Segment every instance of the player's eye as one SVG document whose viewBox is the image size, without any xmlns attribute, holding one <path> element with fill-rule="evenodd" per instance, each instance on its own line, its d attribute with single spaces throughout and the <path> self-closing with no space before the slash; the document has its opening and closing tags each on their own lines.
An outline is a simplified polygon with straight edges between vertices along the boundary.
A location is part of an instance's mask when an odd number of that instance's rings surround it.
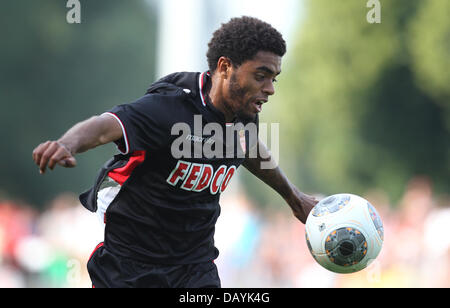
<svg viewBox="0 0 450 308">
<path fill-rule="evenodd" d="M 265 79 L 265 75 L 263 74 L 255 74 L 255 80 L 258 81 L 263 81 Z"/>
</svg>

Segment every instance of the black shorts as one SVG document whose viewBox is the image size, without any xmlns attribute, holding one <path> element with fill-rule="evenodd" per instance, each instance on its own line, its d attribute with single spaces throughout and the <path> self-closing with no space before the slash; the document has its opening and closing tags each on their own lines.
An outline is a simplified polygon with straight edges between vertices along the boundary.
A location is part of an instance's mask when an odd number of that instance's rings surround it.
<svg viewBox="0 0 450 308">
<path fill-rule="evenodd" d="M 197 264 L 177 265 L 147 264 L 135 260 L 125 259 L 113 254 L 104 247 L 102 242 L 97 247 L 91 255 L 87 265 L 88 271 L 94 288 L 220 288 L 221 285 L 216 265 L 212 262 L 201 263 Z"/>
</svg>

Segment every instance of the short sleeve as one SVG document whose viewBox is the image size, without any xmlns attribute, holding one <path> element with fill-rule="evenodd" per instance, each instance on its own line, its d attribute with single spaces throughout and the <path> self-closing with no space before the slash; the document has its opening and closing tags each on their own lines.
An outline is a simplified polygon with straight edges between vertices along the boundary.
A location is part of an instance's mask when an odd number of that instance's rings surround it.
<svg viewBox="0 0 450 308">
<path fill-rule="evenodd" d="M 160 150 L 169 140 L 170 131 L 162 120 L 161 114 L 165 114 L 164 103 L 161 99 L 157 99 L 154 95 L 148 94 L 135 102 L 128 104 L 119 105 L 103 113 L 114 117 L 119 123 L 123 132 L 123 139 L 116 141 L 118 149 L 122 154 L 128 154 L 139 150 L 152 151 Z"/>
</svg>

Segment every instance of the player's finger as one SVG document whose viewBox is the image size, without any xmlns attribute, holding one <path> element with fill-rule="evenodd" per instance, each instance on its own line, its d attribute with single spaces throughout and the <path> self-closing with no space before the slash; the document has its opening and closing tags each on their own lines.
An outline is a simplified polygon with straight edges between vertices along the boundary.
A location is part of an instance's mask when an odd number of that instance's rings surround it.
<svg viewBox="0 0 450 308">
<path fill-rule="evenodd" d="M 40 160 L 40 164 L 39 165 L 41 174 L 45 173 L 45 172 L 48 162 L 54 154 L 58 148 L 58 144 L 55 142 L 50 142 L 50 143 L 45 151 L 42 155 Z"/>
<path fill-rule="evenodd" d="M 58 164 L 63 167 L 70 168 L 72 168 L 76 166 L 76 159 L 72 156 L 73 157 L 66 158 L 62 160 L 59 161 Z"/>
<path fill-rule="evenodd" d="M 37 164 L 37 156 L 38 150 L 41 146 L 43 144 L 39 144 L 32 152 L 32 157 L 33 161 Z"/>
<path fill-rule="evenodd" d="M 33 159 L 35 163 L 39 166 L 40 164 L 40 160 L 42 156 L 43 152 L 45 152 L 46 149 L 50 143 L 50 141 L 47 141 L 47 142 L 39 144 L 33 151 Z"/>
<path fill-rule="evenodd" d="M 51 170 L 53 170 L 56 164 L 59 163 L 67 158 L 69 158 L 70 155 L 65 148 L 59 146 L 57 149 L 50 158 L 48 162 L 48 168 Z"/>
</svg>

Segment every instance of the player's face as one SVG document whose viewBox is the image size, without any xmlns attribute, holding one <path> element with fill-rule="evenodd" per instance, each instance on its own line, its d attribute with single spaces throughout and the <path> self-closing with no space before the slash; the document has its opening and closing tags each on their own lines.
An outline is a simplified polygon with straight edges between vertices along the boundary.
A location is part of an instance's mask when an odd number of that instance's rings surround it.
<svg viewBox="0 0 450 308">
<path fill-rule="evenodd" d="M 252 60 L 245 61 L 238 68 L 233 67 L 229 82 L 227 94 L 225 99 L 229 109 L 237 116 L 245 120 L 253 120 L 258 113 L 262 111 L 262 105 L 268 101 L 268 96 L 275 94 L 274 84 L 276 76 L 280 74 L 281 70 L 281 57 L 270 52 L 259 51 Z"/>
</svg>

